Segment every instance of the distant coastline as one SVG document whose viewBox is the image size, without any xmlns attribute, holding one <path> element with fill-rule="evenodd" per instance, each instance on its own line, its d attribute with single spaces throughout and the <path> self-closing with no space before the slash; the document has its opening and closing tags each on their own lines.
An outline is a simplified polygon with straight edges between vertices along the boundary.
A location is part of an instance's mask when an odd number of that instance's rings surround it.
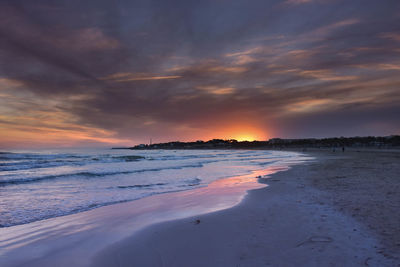
<svg viewBox="0 0 400 267">
<path fill-rule="evenodd" d="M 297 148 L 339 148 L 344 150 L 347 147 L 362 148 L 366 147 L 371 148 L 378 148 L 387 149 L 400 147 L 400 135 L 393 135 L 378 137 L 373 136 L 363 137 L 344 137 L 326 138 L 318 139 L 314 138 L 300 139 L 288 139 L 274 138 L 267 141 L 239 141 L 232 139 L 227 140 L 219 139 L 213 139 L 208 141 L 182 142 L 178 141 L 162 143 L 148 144 L 142 144 L 131 147 L 117 147 L 112 149 L 129 149 L 133 150 L 156 149 L 274 149 Z"/>
</svg>

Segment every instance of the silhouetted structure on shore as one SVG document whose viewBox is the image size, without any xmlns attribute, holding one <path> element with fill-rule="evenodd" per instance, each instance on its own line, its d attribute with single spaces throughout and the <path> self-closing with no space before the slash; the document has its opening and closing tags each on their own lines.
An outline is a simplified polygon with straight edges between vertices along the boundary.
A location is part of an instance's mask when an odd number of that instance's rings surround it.
<svg viewBox="0 0 400 267">
<path fill-rule="evenodd" d="M 314 139 L 316 138 L 304 139 L 286 139 L 274 138 L 267 141 L 239 141 L 232 139 L 229 140 L 215 139 L 207 141 L 185 142 L 180 142 L 178 141 L 174 142 L 150 144 L 143 144 L 127 148 L 125 149 L 205 149 L 273 149 L 296 148 L 337 148 L 344 151 L 344 147 L 364 147 L 389 148 L 400 147 L 400 135 L 391 135 L 393 136 L 379 137 L 370 136 L 368 137 L 349 137 Z"/>
</svg>

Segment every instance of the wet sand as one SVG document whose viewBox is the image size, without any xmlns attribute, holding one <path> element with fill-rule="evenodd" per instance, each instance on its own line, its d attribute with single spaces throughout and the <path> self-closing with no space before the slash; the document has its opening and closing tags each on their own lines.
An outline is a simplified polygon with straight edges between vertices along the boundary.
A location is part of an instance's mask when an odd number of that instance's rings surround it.
<svg viewBox="0 0 400 267">
<path fill-rule="evenodd" d="M 240 204 L 230 209 L 150 226 L 130 237 L 106 248 L 96 255 L 91 266 L 400 266 L 400 176 L 400 152 L 364 152 L 348 151 L 344 152 L 312 151 L 308 154 L 318 157 L 317 161 L 294 167 L 288 171 L 276 173 L 271 178 L 262 180 L 271 186 L 264 188 L 252 190 Z"/>
</svg>

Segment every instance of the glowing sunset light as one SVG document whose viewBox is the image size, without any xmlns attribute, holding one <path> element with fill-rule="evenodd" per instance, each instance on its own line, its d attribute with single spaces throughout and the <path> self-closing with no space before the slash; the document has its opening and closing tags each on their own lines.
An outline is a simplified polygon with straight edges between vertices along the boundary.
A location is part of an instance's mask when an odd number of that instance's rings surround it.
<svg viewBox="0 0 400 267">
<path fill-rule="evenodd" d="M 225 139 L 234 139 L 238 141 L 254 141 L 267 140 L 269 137 L 266 131 L 260 127 L 257 127 L 253 125 L 239 124 L 237 125 L 231 126 L 226 128 L 220 135 L 221 136 Z"/>
<path fill-rule="evenodd" d="M 252 141 L 259 140 L 255 137 L 250 135 L 241 135 L 234 138 L 234 139 L 238 141 Z"/>
</svg>

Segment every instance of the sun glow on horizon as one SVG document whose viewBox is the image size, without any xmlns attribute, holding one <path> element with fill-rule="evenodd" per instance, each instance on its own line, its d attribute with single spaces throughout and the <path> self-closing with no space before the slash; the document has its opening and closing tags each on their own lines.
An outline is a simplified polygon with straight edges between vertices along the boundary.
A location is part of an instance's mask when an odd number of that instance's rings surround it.
<svg viewBox="0 0 400 267">
<path fill-rule="evenodd" d="M 266 140 L 268 135 L 265 130 L 262 129 L 258 127 L 256 127 L 252 125 L 236 125 L 234 126 L 225 128 L 223 136 L 227 139 L 234 139 L 238 141 L 259 141 Z"/>
<path fill-rule="evenodd" d="M 253 136 L 249 135 L 242 135 L 234 138 L 232 139 L 234 139 L 241 142 L 244 141 L 255 141 L 258 139 Z"/>
</svg>

